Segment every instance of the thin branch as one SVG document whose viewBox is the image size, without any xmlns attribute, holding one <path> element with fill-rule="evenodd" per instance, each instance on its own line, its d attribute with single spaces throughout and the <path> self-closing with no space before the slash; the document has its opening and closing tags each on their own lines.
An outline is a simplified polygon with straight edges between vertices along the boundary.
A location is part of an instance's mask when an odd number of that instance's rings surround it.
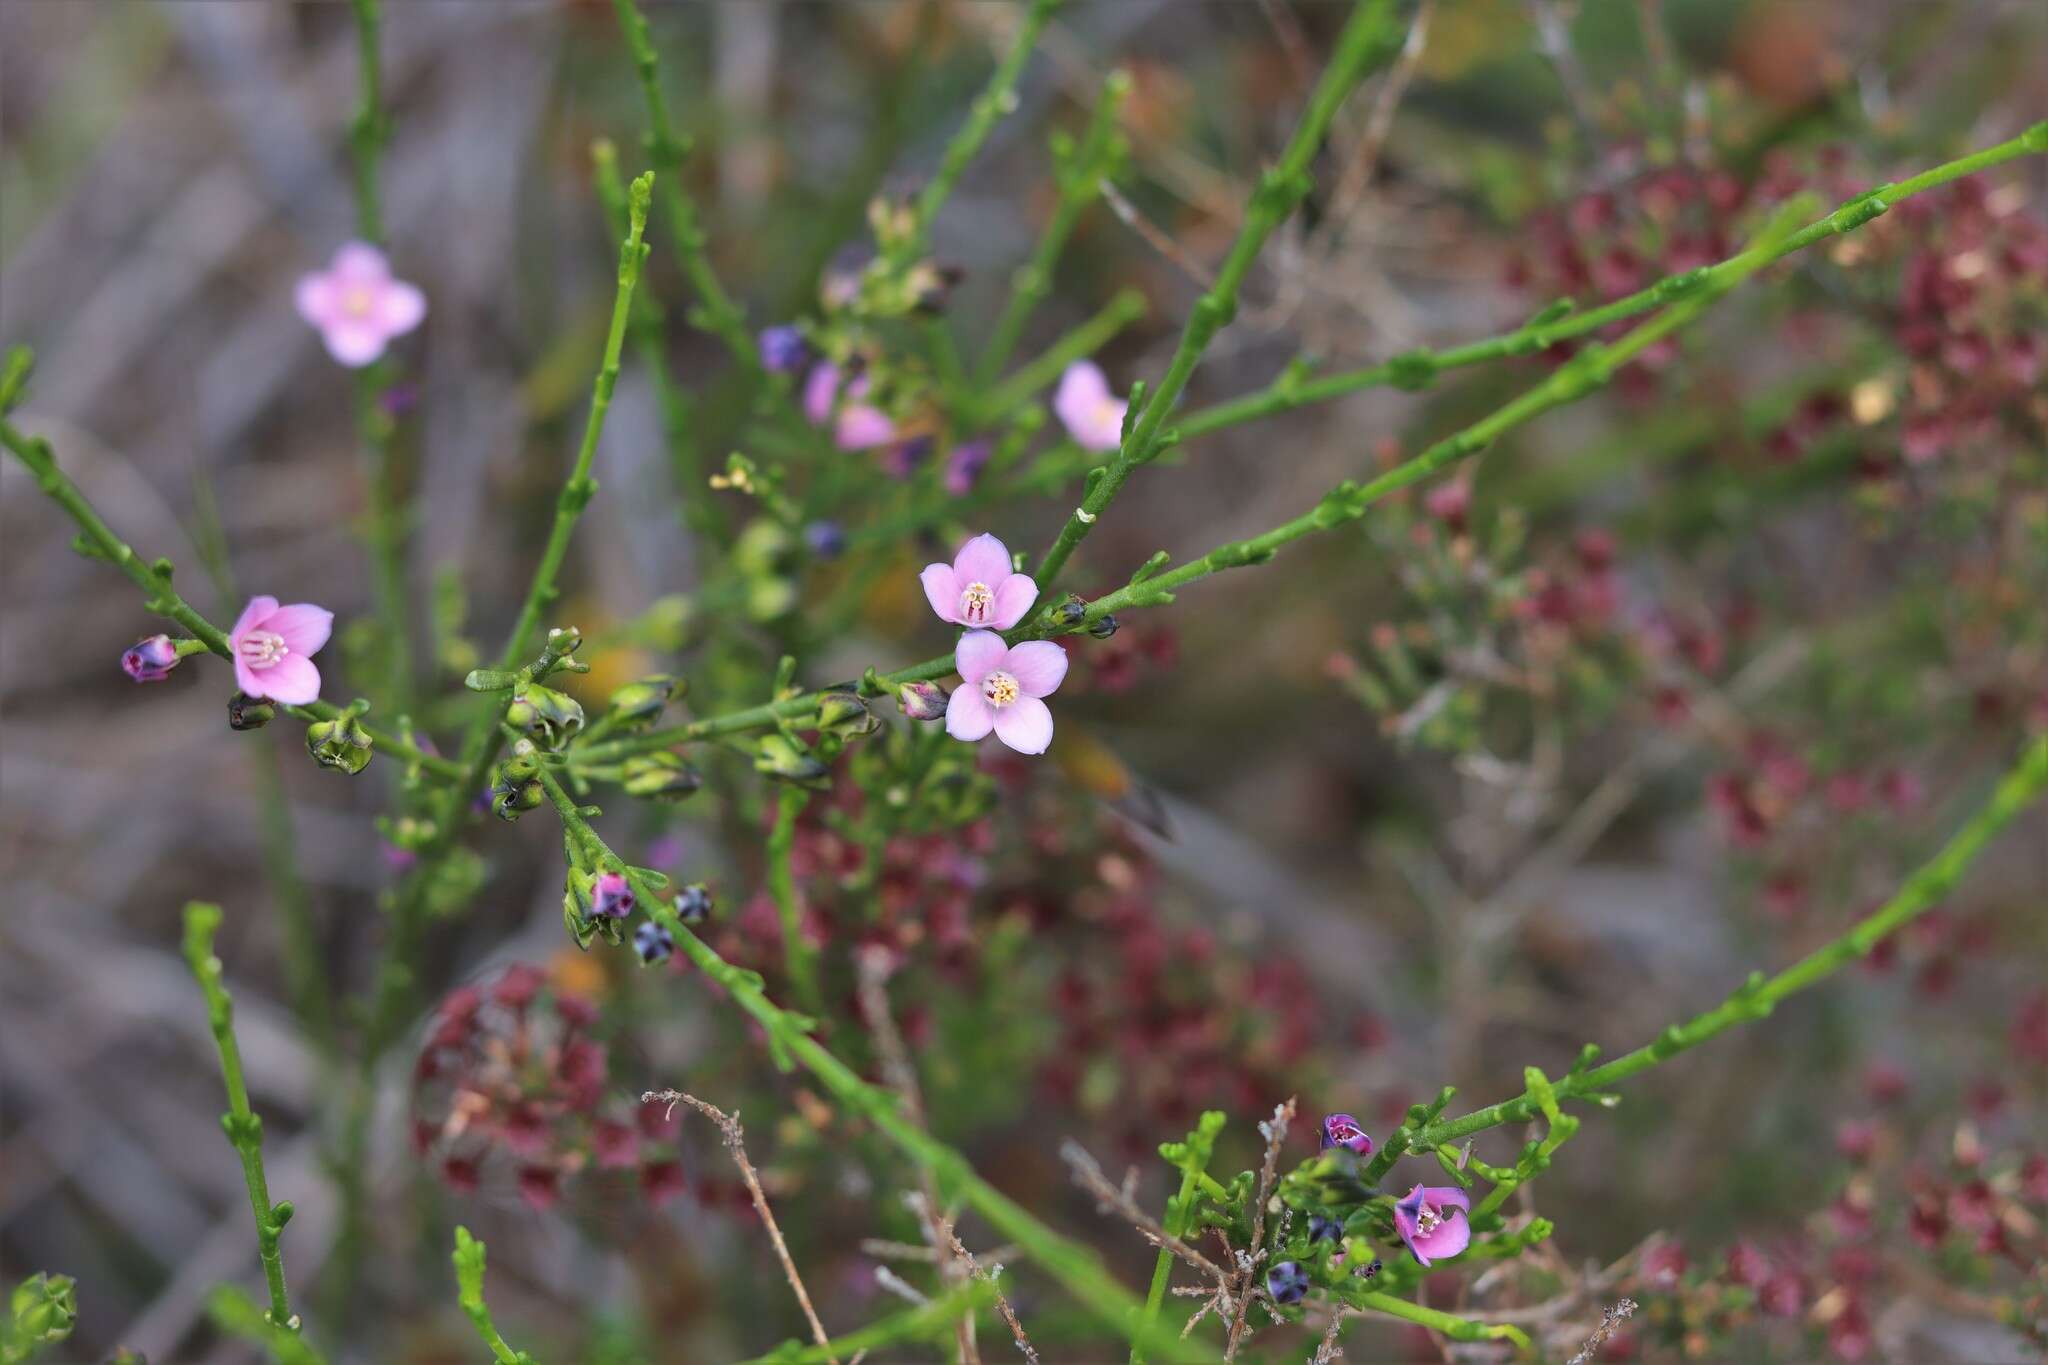
<svg viewBox="0 0 2048 1365">
<path fill-rule="evenodd" d="M 1590 1365 L 1608 1338 L 1620 1324 L 1633 1314 L 1638 1305 L 1631 1299 L 1623 1298 L 1619 1302 L 1605 1310 L 1601 1321 L 1577 1353 L 1568 1361 L 1566 1365 Z"/>
<path fill-rule="evenodd" d="M 1223 1269 L 1179 1237 L 1168 1232 L 1159 1222 L 1137 1205 L 1126 1191 L 1109 1181 L 1091 1155 L 1076 1142 L 1069 1140 L 1062 1144 L 1060 1151 L 1076 1182 L 1095 1195 L 1103 1212 L 1114 1210 L 1130 1221 L 1138 1231 L 1154 1244 L 1168 1250 L 1192 1267 L 1223 1285 L 1228 1285 L 1230 1278 Z"/>
</svg>

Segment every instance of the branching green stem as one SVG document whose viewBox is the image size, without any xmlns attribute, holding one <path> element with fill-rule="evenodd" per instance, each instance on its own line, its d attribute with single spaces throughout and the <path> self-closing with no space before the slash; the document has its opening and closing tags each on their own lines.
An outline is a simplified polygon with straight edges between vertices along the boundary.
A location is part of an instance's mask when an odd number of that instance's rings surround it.
<svg viewBox="0 0 2048 1365">
<path fill-rule="evenodd" d="M 822 1011 L 823 998 L 818 977 L 818 951 L 805 936 L 801 900 L 796 886 L 792 862 L 797 821 L 808 800 L 808 793 L 800 787 L 786 786 L 778 791 L 775 821 L 766 844 L 767 885 L 777 909 L 783 940 L 786 967 L 799 999 L 807 1010 Z"/>
<path fill-rule="evenodd" d="M 271 1203 L 262 1156 L 262 1122 L 250 1106 L 238 1044 L 233 1029 L 232 1001 L 223 981 L 222 964 L 214 952 L 214 937 L 222 917 L 219 907 L 192 901 L 184 907 L 183 952 L 206 1000 L 210 1028 L 216 1041 L 229 1107 L 221 1123 L 241 1162 L 256 1228 L 259 1254 L 267 1282 L 270 1305 L 267 1316 L 271 1325 L 296 1334 L 302 1324 L 289 1306 L 279 1244 L 279 1233 L 294 1213 L 290 1202 Z"/>
<path fill-rule="evenodd" d="M 465 1226 L 455 1228 L 455 1242 L 452 1260 L 457 1278 L 459 1303 L 474 1325 L 479 1335 L 490 1348 L 498 1365 L 535 1365 L 534 1358 L 527 1353 L 513 1349 L 496 1328 L 483 1294 L 483 1282 L 486 1264 L 486 1245 L 471 1235 Z"/>
<path fill-rule="evenodd" d="M 1380 1292 L 1362 1292 L 1350 1296 L 1350 1301 L 1357 1306 L 1416 1323 L 1458 1341 L 1472 1342 L 1494 1340 L 1509 1340 L 1525 1355 L 1533 1350 L 1532 1342 L 1521 1329 L 1511 1324 L 1482 1324 Z"/>
</svg>

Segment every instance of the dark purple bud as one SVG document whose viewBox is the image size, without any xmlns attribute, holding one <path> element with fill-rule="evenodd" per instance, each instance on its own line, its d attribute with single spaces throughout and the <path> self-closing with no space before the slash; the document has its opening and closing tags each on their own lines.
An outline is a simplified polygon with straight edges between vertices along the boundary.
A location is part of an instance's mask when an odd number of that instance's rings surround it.
<svg viewBox="0 0 2048 1365">
<path fill-rule="evenodd" d="M 701 923 L 708 918 L 713 908 L 713 898 L 706 885 L 699 883 L 685 886 L 674 899 L 673 908 L 678 919 L 687 924 Z"/>
<path fill-rule="evenodd" d="M 809 348 L 802 330 L 793 323 L 767 327 L 760 332 L 757 341 L 760 361 L 764 369 L 777 373 L 789 373 L 801 368 L 807 357 Z"/>
<path fill-rule="evenodd" d="M 920 681 L 902 685 L 899 690 L 899 702 L 903 715 L 912 720 L 935 720 L 945 715 L 948 704 L 948 695 L 942 686 L 934 682 Z"/>
<path fill-rule="evenodd" d="M 804 539 L 811 552 L 820 559 L 834 559 L 843 553 L 846 547 L 846 538 L 844 530 L 838 523 L 831 521 L 819 521 L 808 524 L 803 530 Z"/>
<path fill-rule="evenodd" d="M 268 700 L 251 698 L 239 691 L 231 695 L 228 704 L 229 726 L 236 731 L 248 731 L 261 728 L 273 719 L 276 713 L 275 704 Z"/>
<path fill-rule="evenodd" d="M 647 921 L 639 925 L 634 934 L 634 947 L 643 964 L 654 965 L 666 960 L 671 956 L 674 948 L 674 939 L 672 934 L 658 923 Z"/>
<path fill-rule="evenodd" d="M 1267 1277 L 1267 1291 L 1274 1301 L 1281 1304 L 1293 1304 L 1305 1298 L 1310 1282 L 1308 1271 L 1295 1261 L 1284 1261 L 1276 1264 L 1269 1270 Z"/>
<path fill-rule="evenodd" d="M 134 682 L 142 683 L 162 681 L 179 662 L 180 656 L 174 643 L 167 635 L 159 634 L 140 641 L 124 652 L 121 658 L 121 667 Z"/>
<path fill-rule="evenodd" d="M 1351 1115 L 1339 1113 L 1326 1116 L 1322 1123 L 1320 1148 L 1324 1150 L 1342 1148 L 1362 1156 L 1371 1154 L 1375 1149 L 1375 1143 Z"/>
<path fill-rule="evenodd" d="M 956 446 L 949 454 L 945 465 L 944 485 L 948 493 L 962 495 L 970 491 L 992 456 L 992 444 L 986 440 L 975 440 Z"/>
<path fill-rule="evenodd" d="M 1119 628 L 1119 623 L 1113 614 L 1105 614 L 1089 625 L 1088 632 L 1094 639 L 1105 640 L 1111 638 Z"/>
<path fill-rule="evenodd" d="M 636 902 L 634 894 L 626 878 L 621 873 L 607 872 L 598 876 L 593 884 L 591 909 L 594 916 L 613 919 L 624 919 L 633 912 Z"/>
<path fill-rule="evenodd" d="M 1311 1243 L 1325 1240 L 1334 1242 L 1341 1241 L 1343 1233 L 1343 1225 L 1339 1220 L 1312 1213 L 1307 1220 L 1308 1236 Z"/>
</svg>

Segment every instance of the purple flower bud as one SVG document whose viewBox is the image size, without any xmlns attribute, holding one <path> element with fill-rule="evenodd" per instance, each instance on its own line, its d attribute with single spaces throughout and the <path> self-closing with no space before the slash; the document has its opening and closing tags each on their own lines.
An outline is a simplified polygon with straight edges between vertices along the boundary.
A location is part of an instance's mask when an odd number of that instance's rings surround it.
<svg viewBox="0 0 2048 1365">
<path fill-rule="evenodd" d="M 1312 1213 L 1307 1220 L 1308 1236 L 1311 1243 L 1326 1240 L 1334 1242 L 1341 1241 L 1343 1234 L 1343 1225 L 1339 1220 Z"/>
<path fill-rule="evenodd" d="M 814 555 L 822 559 L 836 559 L 846 549 L 846 538 L 844 530 L 836 521 L 817 521 L 809 524 L 803 529 L 804 540 Z"/>
<path fill-rule="evenodd" d="M 642 961 L 650 966 L 669 959 L 675 945 L 673 935 L 658 923 L 647 921 L 639 925 L 634 934 L 634 948 Z"/>
<path fill-rule="evenodd" d="M 793 372 L 802 366 L 808 354 L 808 345 L 801 329 L 793 323 L 767 327 L 759 333 L 757 341 L 760 361 L 764 369 L 777 373 Z"/>
<path fill-rule="evenodd" d="M 1306 1295 L 1310 1282 L 1308 1272 L 1297 1261 L 1283 1261 L 1272 1266 L 1267 1275 L 1267 1292 L 1279 1304 L 1290 1304 L 1298 1302 Z"/>
<path fill-rule="evenodd" d="M 592 890 L 592 914 L 599 918 L 624 919 L 632 913 L 636 905 L 635 897 L 627 880 L 621 873 L 607 872 L 596 877 Z"/>
<path fill-rule="evenodd" d="M 948 704 L 948 694 L 938 683 L 926 681 L 903 684 L 899 690 L 899 701 L 902 712 L 907 718 L 915 720 L 933 720 L 945 716 Z"/>
<path fill-rule="evenodd" d="M 708 918 L 713 908 L 713 899 L 708 889 L 703 883 L 686 885 L 674 899 L 673 908 L 678 919 L 687 924 L 701 923 Z"/>
<path fill-rule="evenodd" d="M 1465 1250 L 1470 1241 L 1469 1200 L 1464 1191 L 1455 1187 L 1425 1187 L 1418 1184 L 1395 1205 L 1394 1227 L 1422 1266 L 1430 1266 L 1434 1260 L 1455 1257 Z"/>
<path fill-rule="evenodd" d="M 1327 1116 L 1322 1122 L 1320 1147 L 1324 1150 L 1340 1147 L 1362 1156 L 1371 1154 L 1375 1149 L 1375 1144 L 1352 1115 L 1340 1113 Z"/>
<path fill-rule="evenodd" d="M 121 658 L 121 667 L 133 681 L 140 683 L 163 681 L 179 662 L 180 656 L 173 641 L 167 635 L 159 634 L 140 641 L 124 652 Z"/>
<path fill-rule="evenodd" d="M 986 440 L 975 440 L 956 446 L 948 455 L 943 479 L 947 493 L 962 495 L 970 491 L 992 456 L 992 444 Z"/>
</svg>

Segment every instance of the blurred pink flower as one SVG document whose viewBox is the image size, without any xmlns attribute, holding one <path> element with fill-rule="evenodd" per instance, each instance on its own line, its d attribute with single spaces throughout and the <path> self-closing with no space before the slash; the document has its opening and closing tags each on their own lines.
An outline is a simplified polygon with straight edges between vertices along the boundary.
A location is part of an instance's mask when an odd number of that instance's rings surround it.
<svg viewBox="0 0 2048 1365">
<path fill-rule="evenodd" d="M 382 357 L 390 340 L 414 330 L 424 318 L 427 303 L 418 287 L 392 277 L 386 256 L 374 246 L 353 240 L 338 248 L 327 270 L 303 275 L 296 288 L 295 301 L 300 316 L 319 331 L 331 356 L 345 367 L 361 368 Z"/>
<path fill-rule="evenodd" d="M 972 628 L 1006 630 L 1016 625 L 1036 600 L 1037 586 L 1029 575 L 1012 571 L 1010 553 L 1001 541 L 986 532 L 963 543 L 950 566 L 940 563 L 929 564 L 919 575 L 932 608 L 942 620 Z"/>
<path fill-rule="evenodd" d="M 896 432 L 894 422 L 881 410 L 860 401 L 868 391 L 869 383 L 865 377 L 858 377 L 846 385 L 842 402 L 840 391 L 840 370 L 830 362 L 821 362 L 812 368 L 805 383 L 803 401 L 805 415 L 812 424 L 821 426 L 833 420 L 833 442 L 843 450 L 861 450 L 885 444 L 894 439 Z M 836 403 L 837 417 L 833 418 Z"/>
<path fill-rule="evenodd" d="M 1119 448 L 1128 402 L 1114 395 L 1102 370 L 1091 361 L 1076 361 L 1063 374 L 1053 400 L 1054 411 L 1074 441 L 1087 450 L 1108 451 Z"/>
<path fill-rule="evenodd" d="M 1052 714 L 1041 699 L 1057 689 L 1069 666 L 1066 651 L 1051 641 L 1029 641 L 1008 647 L 998 634 L 972 630 L 960 639 L 954 659 L 964 684 L 954 692 L 947 708 L 947 731 L 955 738 L 972 742 L 984 738 L 993 729 L 1002 742 L 1019 753 L 1037 754 L 1045 752 L 1053 735 Z"/>
<path fill-rule="evenodd" d="M 230 633 L 236 681 L 242 692 L 252 698 L 267 698 L 284 704 L 305 705 L 317 700 L 321 684 L 320 673 L 309 657 L 323 648 L 331 633 L 333 613 L 308 602 L 281 606 L 275 597 L 257 596 L 248 603 Z"/>
</svg>

